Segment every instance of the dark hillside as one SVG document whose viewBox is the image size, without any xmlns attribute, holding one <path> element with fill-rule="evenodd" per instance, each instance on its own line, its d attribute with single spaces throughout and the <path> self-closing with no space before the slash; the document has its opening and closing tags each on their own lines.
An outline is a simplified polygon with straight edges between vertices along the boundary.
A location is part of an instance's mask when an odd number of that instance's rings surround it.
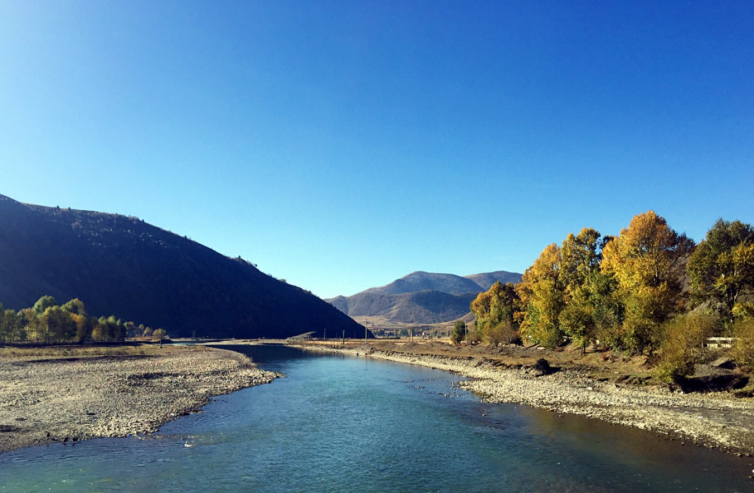
<svg viewBox="0 0 754 493">
<path fill-rule="evenodd" d="M 115 314 L 123 319 L 165 328 L 172 336 L 190 336 L 195 331 L 197 336 L 224 337 L 285 337 L 311 331 L 321 333 L 323 328 L 357 336 L 363 335 L 363 328 L 329 304 L 301 289 L 270 277 L 242 259 L 231 259 L 197 243 L 146 223 L 136 217 L 22 204 L 0 195 L 0 301 L 8 308 L 20 309 L 31 305 L 42 295 L 53 295 L 60 303 L 75 298 L 82 299 L 93 316 Z"/>
</svg>

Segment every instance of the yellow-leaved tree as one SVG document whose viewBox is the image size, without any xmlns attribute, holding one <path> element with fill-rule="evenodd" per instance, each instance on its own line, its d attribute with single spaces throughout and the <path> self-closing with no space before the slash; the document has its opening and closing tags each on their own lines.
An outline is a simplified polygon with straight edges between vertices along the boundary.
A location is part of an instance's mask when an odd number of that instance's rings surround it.
<svg viewBox="0 0 754 493">
<path fill-rule="evenodd" d="M 514 285 L 510 283 L 504 285 L 499 281 L 494 283 L 488 291 L 480 293 L 475 300 L 471 301 L 470 308 L 476 318 L 476 328 L 489 344 L 496 346 L 501 343 L 510 343 L 516 339 L 518 326 L 514 318 L 518 300 Z"/>
<path fill-rule="evenodd" d="M 520 305 L 521 311 L 517 312 L 516 318 L 520 323 L 520 332 L 523 340 L 541 344 L 546 347 L 553 348 L 561 343 L 563 334 L 559 326 L 559 316 L 564 306 L 564 287 L 560 278 L 561 250 L 554 242 L 546 247 L 531 267 L 527 268 L 520 283 L 516 285 L 516 292 L 520 299 Z"/>
<path fill-rule="evenodd" d="M 619 236 L 605 246 L 600 267 L 603 273 L 613 277 L 617 284 L 617 295 L 624 308 L 621 333 L 623 349 L 641 353 L 647 351 L 651 352 L 657 347 L 660 326 L 673 315 L 682 311 L 684 304 L 682 293 L 682 277 L 685 264 L 694 247 L 694 242 L 670 228 L 665 219 L 650 210 L 633 218 L 628 228 L 622 230 Z"/>
</svg>

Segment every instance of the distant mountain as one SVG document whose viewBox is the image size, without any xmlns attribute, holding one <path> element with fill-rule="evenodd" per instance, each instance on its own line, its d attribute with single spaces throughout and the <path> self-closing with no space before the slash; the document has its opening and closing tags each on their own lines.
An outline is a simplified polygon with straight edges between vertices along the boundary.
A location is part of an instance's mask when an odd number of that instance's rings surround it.
<svg viewBox="0 0 754 493">
<path fill-rule="evenodd" d="M 521 281 L 522 274 L 504 271 L 496 271 L 496 272 L 476 274 L 467 276 L 464 278 L 471 280 L 481 287 L 483 291 L 487 291 L 494 283 L 499 281 L 503 284 L 510 283 L 515 284 Z"/>
<path fill-rule="evenodd" d="M 306 291 L 263 273 L 247 261 L 226 257 L 198 243 L 148 224 L 135 217 L 23 204 L 0 195 L 0 301 L 7 308 L 18 309 L 32 305 L 42 295 L 53 295 L 60 304 L 76 297 L 84 302 L 89 313 L 96 316 L 113 314 L 123 319 L 166 329 L 171 336 L 191 336 L 254 338 L 258 337 L 281 338 L 312 331 L 321 335 L 324 328 L 362 338 L 364 328 L 332 306 Z"/>
<path fill-rule="evenodd" d="M 473 280 L 451 274 L 441 274 L 418 271 L 403 277 L 385 286 L 367 289 L 363 293 L 395 294 L 412 293 L 429 290 L 452 294 L 461 294 L 481 291 L 480 286 Z"/>
<path fill-rule="evenodd" d="M 470 302 L 481 292 L 489 289 L 496 281 L 516 283 L 520 281 L 522 275 L 505 271 L 477 274 L 464 277 L 451 274 L 428 273 L 419 271 L 410 274 L 385 286 L 368 289 L 349 297 L 340 296 L 326 300 L 338 309 L 352 317 L 384 317 L 393 323 L 435 323 L 456 320 L 468 314 Z"/>
</svg>

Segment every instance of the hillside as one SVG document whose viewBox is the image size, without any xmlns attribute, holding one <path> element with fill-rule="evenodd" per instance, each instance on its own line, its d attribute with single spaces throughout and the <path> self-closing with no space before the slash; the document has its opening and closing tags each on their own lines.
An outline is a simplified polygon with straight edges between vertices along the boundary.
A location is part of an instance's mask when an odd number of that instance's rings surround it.
<svg viewBox="0 0 754 493">
<path fill-rule="evenodd" d="M 496 281 L 516 283 L 521 280 L 521 275 L 505 271 L 477 274 L 463 277 L 452 274 L 431 273 L 419 271 L 412 273 L 385 286 L 368 289 L 349 297 L 340 296 L 327 300 L 336 308 L 352 317 L 384 317 L 392 323 L 435 323 L 451 321 L 466 316 L 469 312 L 469 305 L 479 292 L 486 291 Z"/>
<path fill-rule="evenodd" d="M 0 195 L 0 300 L 6 308 L 18 309 L 31 305 L 43 295 L 53 295 L 60 303 L 75 298 L 82 299 L 91 315 L 111 315 L 156 327 L 163 327 L 173 336 L 190 336 L 195 332 L 197 337 L 282 338 L 311 331 L 322 333 L 323 327 L 363 338 L 363 328 L 336 309 L 303 289 L 285 283 L 263 273 L 244 260 L 228 258 L 202 245 L 151 225 L 137 218 L 113 214 L 27 205 Z"/>
</svg>

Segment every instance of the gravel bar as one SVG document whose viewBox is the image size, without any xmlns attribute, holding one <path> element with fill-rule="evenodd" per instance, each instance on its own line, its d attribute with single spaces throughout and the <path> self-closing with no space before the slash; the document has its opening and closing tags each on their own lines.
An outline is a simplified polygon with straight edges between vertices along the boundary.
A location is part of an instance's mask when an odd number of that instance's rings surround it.
<svg viewBox="0 0 754 493">
<path fill-rule="evenodd" d="M 249 358 L 239 353 L 212 348 L 185 346 L 163 348 L 146 355 L 85 358 L 26 360 L 15 358 L 0 358 L 0 453 L 35 445 L 57 442 L 69 442 L 102 437 L 122 437 L 155 432 L 163 424 L 180 416 L 199 411 L 214 396 L 230 393 L 251 386 L 268 383 L 283 375 L 258 369 Z"/>
</svg>

